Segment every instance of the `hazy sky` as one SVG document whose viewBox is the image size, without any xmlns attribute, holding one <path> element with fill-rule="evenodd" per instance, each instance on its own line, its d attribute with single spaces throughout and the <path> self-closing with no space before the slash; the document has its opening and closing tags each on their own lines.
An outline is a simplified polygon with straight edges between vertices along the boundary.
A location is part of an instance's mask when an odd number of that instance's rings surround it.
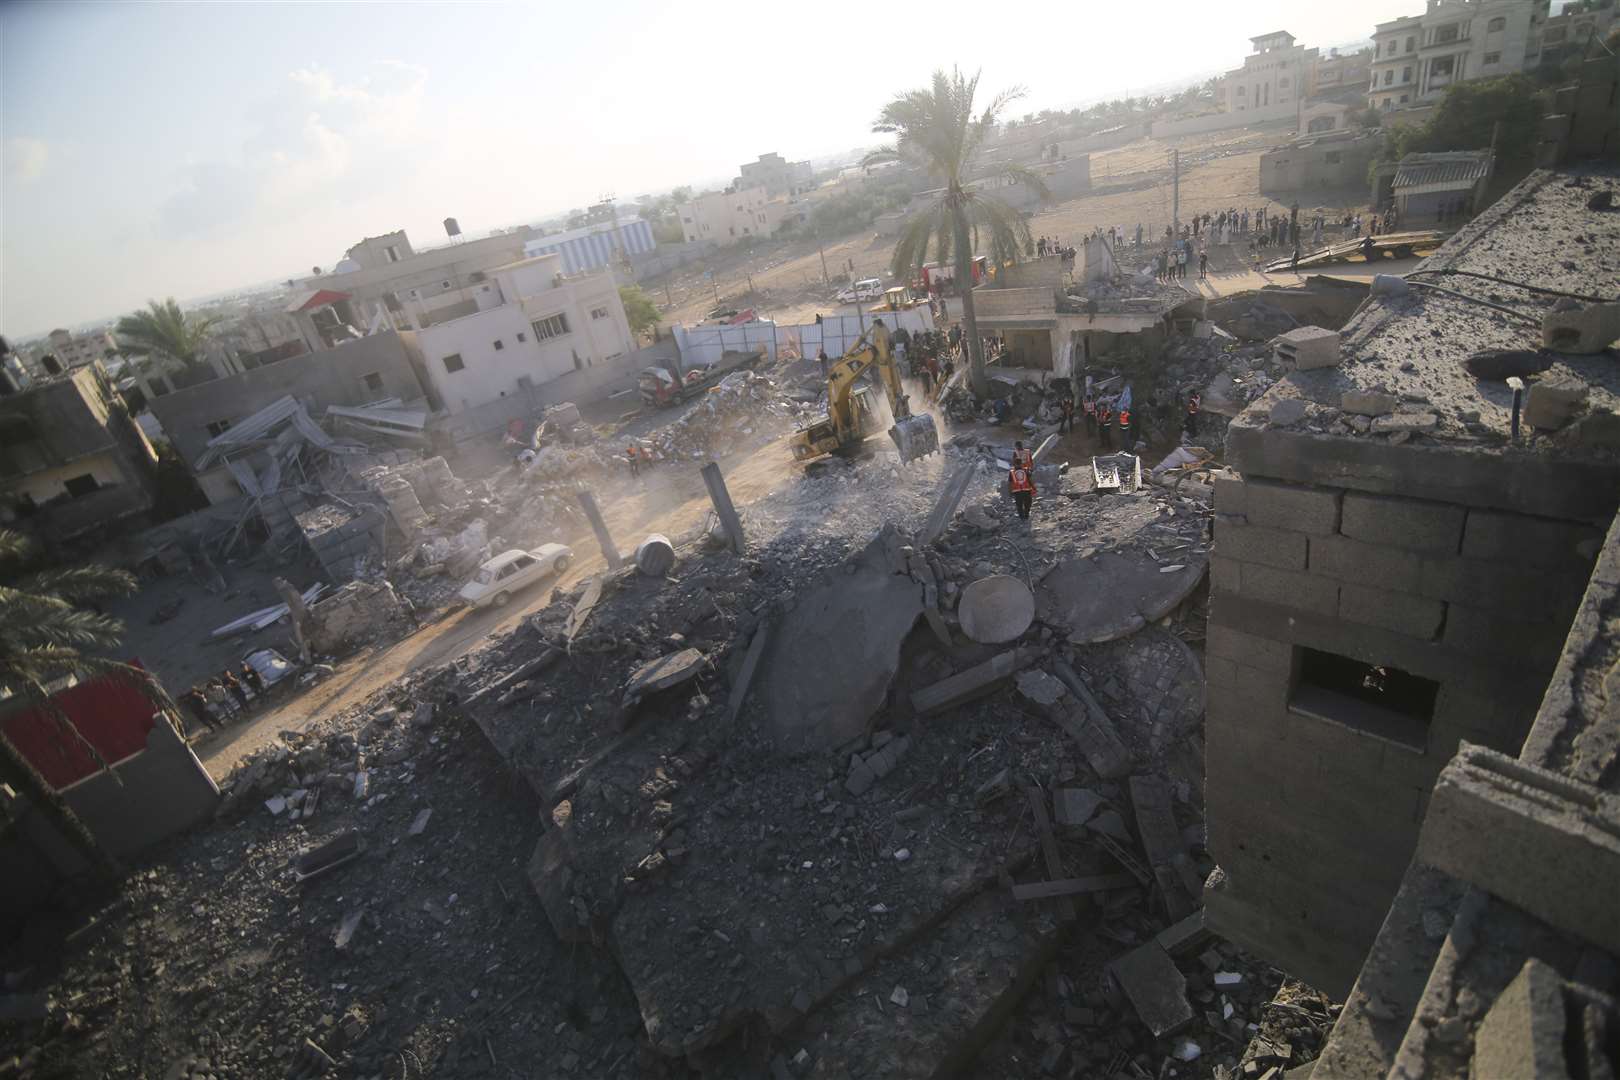
<svg viewBox="0 0 1620 1080">
<path fill-rule="evenodd" d="M 455 215 L 469 235 L 597 200 L 728 175 L 763 151 L 805 157 L 874 142 L 869 123 L 889 95 L 920 84 L 940 64 L 982 69 L 986 89 L 1021 83 L 1030 91 L 1015 113 L 1097 99 L 1238 65 L 1256 34 L 1287 28 L 1307 44 L 1326 46 L 1369 37 L 1375 22 L 1421 10 L 1421 0 L 1301 3 L 1296 0 L 1163 0 L 1150 4 L 1054 3 L 1044 0 L 843 7 L 777 3 L 315 4 L 68 2 L 0 6 L 0 132 L 5 150 L 0 209 L 0 331 L 18 336 L 122 313 L 153 297 L 192 297 L 331 265 L 361 237 L 405 226 L 419 246 L 442 240 L 441 218 Z"/>
</svg>

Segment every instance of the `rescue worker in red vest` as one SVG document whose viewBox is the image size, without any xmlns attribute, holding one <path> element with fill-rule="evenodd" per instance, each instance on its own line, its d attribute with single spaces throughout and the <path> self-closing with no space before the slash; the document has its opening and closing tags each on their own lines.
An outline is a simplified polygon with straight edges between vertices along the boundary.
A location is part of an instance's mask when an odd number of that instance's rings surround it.
<svg viewBox="0 0 1620 1080">
<path fill-rule="evenodd" d="M 1009 490 L 1014 499 L 1020 519 L 1029 519 L 1035 488 L 1032 470 L 1022 467 L 1015 461 L 1009 472 L 1008 480 Z"/>
<path fill-rule="evenodd" d="M 1130 451 L 1134 445 L 1131 430 L 1131 411 L 1128 405 L 1119 408 L 1117 421 L 1120 437 L 1120 449 Z"/>
<path fill-rule="evenodd" d="M 1034 457 L 1032 451 L 1026 449 L 1021 441 L 1016 441 L 1012 459 L 1013 468 L 1021 468 L 1032 472 L 1034 467 Z"/>
<path fill-rule="evenodd" d="M 630 467 L 630 470 L 633 477 L 639 474 L 641 462 L 641 456 L 636 446 L 632 444 L 627 447 L 626 452 Z"/>
<path fill-rule="evenodd" d="M 1111 427 L 1113 420 L 1112 400 L 1105 398 L 1097 404 L 1097 423 L 1102 449 L 1107 450 L 1112 450 L 1112 434 Z"/>
<path fill-rule="evenodd" d="M 1201 394 L 1195 389 L 1188 397 L 1184 422 L 1184 435 L 1189 439 L 1196 438 L 1198 418 L 1201 408 Z"/>
<path fill-rule="evenodd" d="M 1082 402 L 1082 409 L 1086 426 L 1088 437 L 1095 440 L 1097 433 L 1097 402 L 1095 396 L 1089 391 L 1084 394 Z"/>
</svg>

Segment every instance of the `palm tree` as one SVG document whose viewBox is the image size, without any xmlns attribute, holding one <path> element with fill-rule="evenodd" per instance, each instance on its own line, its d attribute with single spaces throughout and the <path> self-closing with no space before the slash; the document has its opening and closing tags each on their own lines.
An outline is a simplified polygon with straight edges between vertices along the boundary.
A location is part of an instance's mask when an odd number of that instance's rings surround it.
<svg viewBox="0 0 1620 1080">
<path fill-rule="evenodd" d="M 87 650 L 113 648 L 122 638 L 123 625 L 119 620 L 80 606 L 87 601 L 135 592 L 136 580 L 127 572 L 98 564 L 21 574 L 33 547 L 23 534 L 0 528 L 0 562 L 7 570 L 0 585 L 0 714 L 36 707 L 55 723 L 60 736 L 78 742 L 104 770 L 110 766 L 53 701 L 51 685 L 67 677 L 92 678 L 108 674 L 133 681 L 161 712 L 172 713 L 174 705 L 152 675 L 130 665 L 88 654 Z M 118 873 L 116 861 L 101 848 L 80 818 L 14 745 L 0 727 L 0 771 L 20 786 L 33 804 L 81 851 L 95 871 L 110 878 Z"/>
<path fill-rule="evenodd" d="M 173 296 L 162 303 L 151 299 L 147 309 L 122 317 L 114 329 L 123 351 L 140 352 L 171 359 L 188 369 L 199 363 L 201 351 L 208 339 L 210 331 L 222 321 L 220 316 L 203 316 L 184 313 Z"/>
<path fill-rule="evenodd" d="M 974 393 L 982 398 L 988 391 L 982 346 L 977 331 L 972 289 L 972 260 L 982 238 L 989 244 L 988 254 L 996 267 L 1015 262 L 1030 243 L 1030 230 L 1024 218 L 1008 204 L 974 185 L 973 171 L 986 139 L 995 132 L 1000 112 L 1024 94 L 1019 87 L 998 94 L 978 115 L 973 114 L 978 72 L 969 77 L 956 69 L 935 71 L 931 87 L 900 94 L 884 106 L 872 130 L 896 136 L 894 145 L 868 155 L 868 160 L 899 157 L 925 167 L 942 185 L 940 198 L 917 214 L 904 228 L 893 255 L 892 270 L 896 277 L 907 277 L 926 262 L 931 243 L 939 262 L 955 262 L 955 278 L 963 303 L 963 319 L 970 360 L 970 376 Z M 1026 167 L 1008 164 L 977 180 L 997 176 L 1028 184 L 1044 199 L 1049 194 L 1043 182 Z"/>
</svg>

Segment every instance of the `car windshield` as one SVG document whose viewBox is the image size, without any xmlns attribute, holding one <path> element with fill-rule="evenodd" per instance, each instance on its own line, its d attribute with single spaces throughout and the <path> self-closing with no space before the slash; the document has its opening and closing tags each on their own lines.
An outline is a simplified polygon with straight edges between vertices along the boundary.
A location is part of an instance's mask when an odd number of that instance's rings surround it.
<svg viewBox="0 0 1620 1080">
<path fill-rule="evenodd" d="M 479 571 L 474 580 L 476 584 L 484 585 L 491 584 L 495 579 L 495 571 L 487 567 Z"/>
</svg>

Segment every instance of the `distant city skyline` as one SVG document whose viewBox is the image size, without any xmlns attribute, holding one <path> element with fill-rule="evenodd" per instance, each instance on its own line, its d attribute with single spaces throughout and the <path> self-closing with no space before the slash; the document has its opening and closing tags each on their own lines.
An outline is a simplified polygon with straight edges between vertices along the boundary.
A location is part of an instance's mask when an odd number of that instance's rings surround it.
<svg viewBox="0 0 1620 1080">
<path fill-rule="evenodd" d="M 1220 5 L 1168 0 L 1152 8 L 1067 9 L 1015 0 L 986 21 L 981 8 L 948 4 L 896 33 L 829 44 L 786 10 L 720 4 L 700 19 L 654 3 L 620 4 L 611 23 L 592 10 L 499 4 L 319 5 L 12 4 L 0 10 L 0 126 L 4 135 L 4 184 L 0 196 L 0 332 L 19 339 L 117 317 L 154 298 L 214 296 L 332 264 L 360 238 L 404 227 L 423 246 L 439 241 L 443 217 L 455 216 L 471 236 L 594 203 L 604 192 L 658 191 L 734 174 L 739 165 L 771 150 L 797 160 L 878 141 L 869 124 L 892 94 L 923 84 L 937 66 L 980 67 L 985 97 L 1016 83 L 1028 87 L 1012 116 L 1187 82 L 1240 64 L 1253 35 L 1283 28 L 1321 48 L 1363 39 L 1378 21 L 1421 10 L 1421 0 L 1374 0 L 1358 5 L 1299 5 L 1279 0 Z M 713 27 L 748 27 L 736 40 L 717 41 Z"/>
</svg>

